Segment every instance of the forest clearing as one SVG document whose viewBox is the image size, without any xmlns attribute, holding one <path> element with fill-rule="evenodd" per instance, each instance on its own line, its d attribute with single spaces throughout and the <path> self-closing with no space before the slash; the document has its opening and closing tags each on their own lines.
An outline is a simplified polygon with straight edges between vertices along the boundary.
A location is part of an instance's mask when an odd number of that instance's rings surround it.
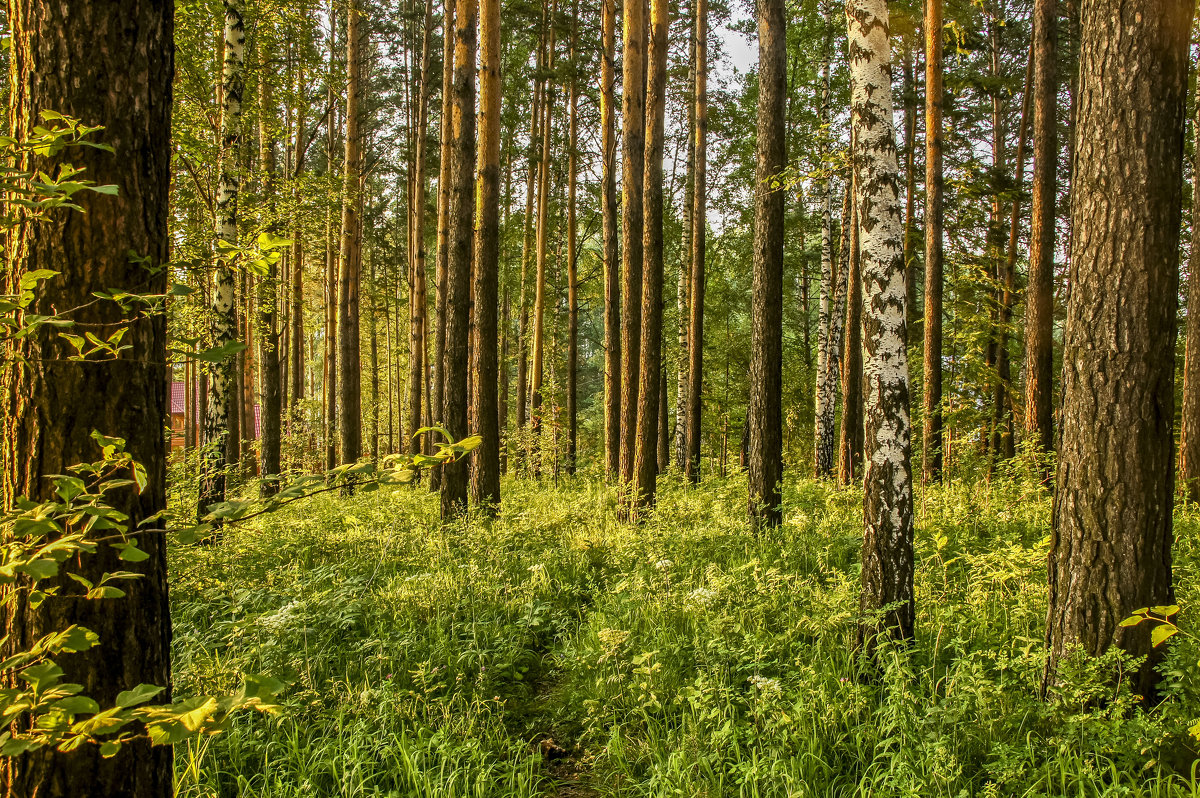
<svg viewBox="0 0 1200 798">
<path fill-rule="evenodd" d="M 1200 32 L 1189 0 L 5 0 L 0 61 L 7 112 L 0 143 L 4 267 L 0 292 L 0 798 L 130 798 L 756 796 L 1200 796 L 1200 338 Z"/>
</svg>

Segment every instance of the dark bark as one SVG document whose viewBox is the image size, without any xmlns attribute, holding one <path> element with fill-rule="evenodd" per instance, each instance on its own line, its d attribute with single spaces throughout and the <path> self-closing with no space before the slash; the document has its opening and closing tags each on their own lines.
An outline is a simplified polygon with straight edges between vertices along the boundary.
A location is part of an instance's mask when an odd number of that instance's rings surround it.
<svg viewBox="0 0 1200 798">
<path fill-rule="evenodd" d="M 706 255 L 706 222 L 707 92 L 708 0 L 695 0 L 695 37 L 696 45 L 694 101 L 696 106 L 694 115 L 695 123 L 694 139 L 695 143 L 693 211 L 691 219 L 693 225 L 689 307 L 690 319 L 688 338 L 689 349 L 687 419 L 687 449 L 685 459 L 685 474 L 690 482 L 698 483 L 701 477 L 700 466 L 702 435 L 702 412 L 705 265 Z"/>
<path fill-rule="evenodd" d="M 758 135 L 756 163 L 752 293 L 752 330 L 747 448 L 749 476 L 749 516 L 755 526 L 776 526 L 782 521 L 780 485 L 782 477 L 782 307 L 784 192 L 781 173 L 785 165 L 784 119 L 786 56 L 786 26 L 783 0 L 760 0 L 758 7 L 759 64 Z"/>
<path fill-rule="evenodd" d="M 942 477 L 943 444 L 942 379 L 942 298 L 944 267 L 943 258 L 943 100 L 943 39 L 942 0 L 925 0 L 926 95 L 925 99 L 926 173 L 925 236 L 925 284 L 924 321 L 922 475 L 923 483 L 940 481 Z"/>
<path fill-rule="evenodd" d="M 839 459 L 838 478 L 841 485 L 855 483 L 861 476 L 863 452 L 863 392 L 862 326 L 863 292 L 859 241 L 861 232 L 857 182 L 852 176 L 848 189 L 850 196 L 849 232 L 843 238 L 846 245 L 846 306 L 841 379 L 843 387 L 842 419 L 839 441 Z"/>
<path fill-rule="evenodd" d="M 260 280 L 258 291 L 258 334 L 262 403 L 261 474 L 265 477 L 280 474 L 280 463 L 282 416 L 280 341 L 276 311 L 280 285 L 277 265 L 272 263 L 265 278 Z M 260 32 L 259 52 L 260 82 L 259 157 L 262 174 L 262 190 L 267 203 L 267 228 L 275 234 L 279 234 L 279 224 L 275 216 L 274 193 L 276 189 L 276 148 L 272 86 L 265 65 L 267 41 Z M 263 495 L 271 495 L 277 491 L 279 485 L 275 481 L 265 480 L 260 484 Z"/>
<path fill-rule="evenodd" d="M 1099 655 L 1114 645 L 1147 660 L 1132 677 L 1132 689 L 1146 697 L 1153 695 L 1164 650 L 1150 646 L 1150 623 L 1125 628 L 1118 625 L 1137 608 L 1174 603 L 1171 566 L 1173 490 L 1174 347 L 1176 326 L 1184 119 L 1193 4 L 1184 0 L 1089 0 L 1083 8 L 1075 183 L 1072 190 L 1071 289 L 1064 340 L 1062 432 L 1049 560 L 1048 684 L 1054 685 L 1060 664 L 1076 646 L 1088 655 Z"/>
<path fill-rule="evenodd" d="M 27 138 L 43 110 L 60 112 L 104 129 L 93 138 L 113 147 L 115 153 L 77 146 L 52 157 L 34 157 L 19 165 L 56 174 L 62 162 L 85 170 L 86 179 L 119 187 L 118 197 L 82 191 L 72 198 L 86 213 L 57 209 L 41 222 L 25 219 L 7 244 L 3 291 L 16 292 L 22 273 L 49 268 L 61 274 L 43 283 L 29 311 L 36 314 L 64 313 L 104 337 L 126 324 L 127 314 L 114 302 L 94 302 L 93 292 L 115 289 L 151 294 L 167 291 L 167 271 L 150 272 L 130 252 L 160 267 L 169 260 L 170 119 L 173 73 L 173 3 L 161 0 L 49 3 L 38 0 L 9 0 L 6 16 L 11 30 L 9 120 L 14 137 Z M 39 502 L 53 499 L 50 475 L 67 473 L 70 466 L 100 459 L 91 431 L 125 438 L 127 451 L 146 468 L 147 487 L 139 494 L 126 487 L 107 496 L 134 529 L 166 508 L 166 442 L 162 433 L 169 407 L 165 315 L 135 318 L 121 342 L 131 347 L 115 359 L 87 362 L 65 360 L 73 350 L 51 328 L 11 345 L 25 360 L 5 356 L 0 370 L 3 434 L 0 455 L 0 502 L 7 511 L 20 494 Z M 64 578 L 60 595 L 30 609 L 22 594 L 6 607 L 4 656 L 27 649 L 44 635 L 77 623 L 99 634 L 99 646 L 58 660 L 67 681 L 84 685 L 81 693 L 111 707 L 118 693 L 144 683 L 170 687 L 170 628 L 165 537 L 139 533 L 138 546 L 150 556 L 140 564 L 123 561 L 107 545 L 70 563 L 70 572 L 98 582 L 103 572 L 134 571 L 142 577 L 122 583 L 122 599 L 78 601 L 79 587 Z M 127 743 L 113 759 L 101 758 L 99 746 L 86 745 L 67 755 L 50 749 L 3 760 L 0 778 L 5 795 L 17 797 L 102 795 L 117 798 L 163 798 L 172 794 L 172 748 L 150 745 L 144 738 Z M 169 689 L 156 700 L 169 701 Z"/>
<path fill-rule="evenodd" d="M 361 164 L 360 113 L 360 99 L 362 60 L 361 10 L 355 9 L 353 2 L 347 10 L 347 56 L 346 137 L 341 234 L 341 253 L 338 276 L 338 340 L 339 458 L 343 464 L 356 462 L 362 454 L 359 300 L 361 269 L 361 245 L 358 206 Z"/>
<path fill-rule="evenodd" d="M 621 337 L 620 328 L 621 301 L 616 182 L 615 81 L 616 0 L 601 0 L 602 28 L 601 103 L 602 191 L 603 234 L 602 253 L 604 268 L 605 304 L 604 326 L 605 334 L 605 392 L 604 401 L 606 474 L 610 479 L 618 476 L 620 452 Z"/>
<path fill-rule="evenodd" d="M 578 333 L 579 325 L 577 227 L 577 212 L 576 205 L 578 158 L 577 146 L 578 132 L 578 77 L 577 45 L 578 41 L 578 4 L 576 0 L 572 6 L 570 56 L 571 79 L 570 88 L 568 134 L 568 197 L 567 242 L 568 300 L 567 391 L 567 474 L 576 474 L 578 438 Z"/>
<path fill-rule="evenodd" d="M 1186 343 L 1183 373 L 1182 402 L 1178 466 L 1181 493 L 1189 503 L 1200 501 L 1200 167 L 1200 115 L 1200 103 L 1196 103 L 1197 116 L 1193 124 L 1193 171 L 1191 237 L 1188 259 Z"/>
<path fill-rule="evenodd" d="M 643 195 L 645 94 L 644 84 L 647 26 L 642 2 L 624 2 L 622 120 L 623 174 L 622 185 L 622 258 L 620 456 L 621 481 L 626 490 L 633 489 L 637 435 L 640 350 L 642 334 L 643 230 L 644 216 Z"/>
</svg>

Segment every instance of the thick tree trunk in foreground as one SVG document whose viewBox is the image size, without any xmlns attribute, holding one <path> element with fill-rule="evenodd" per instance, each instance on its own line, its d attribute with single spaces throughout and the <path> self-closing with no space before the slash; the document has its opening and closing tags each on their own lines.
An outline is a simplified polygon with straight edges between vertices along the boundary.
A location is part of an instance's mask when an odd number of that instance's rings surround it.
<svg viewBox="0 0 1200 798">
<path fill-rule="evenodd" d="M 903 244 L 904 234 L 893 113 L 887 0 L 851 0 L 848 10 L 852 81 L 851 124 L 856 143 L 852 164 L 856 175 L 864 297 L 866 451 L 864 481 L 864 537 L 862 551 L 862 574 L 860 643 L 872 648 L 876 636 L 882 633 L 909 640 L 914 634 L 913 561 L 913 510 L 906 327 L 907 294 Z"/>
<path fill-rule="evenodd" d="M 237 337 L 237 318 L 233 262 L 219 249 L 222 243 L 236 246 L 239 186 L 238 157 L 242 108 L 244 44 L 245 40 L 240 1 L 229 0 L 225 3 L 224 52 L 221 92 L 221 164 L 216 203 L 216 229 L 217 251 L 211 307 L 212 327 L 211 332 L 212 344 L 217 347 L 233 343 Z M 237 463 L 226 459 L 231 433 L 231 414 L 236 411 L 236 357 L 230 356 L 209 367 L 207 411 L 204 420 L 204 440 L 211 448 L 201 457 L 198 515 L 203 516 L 209 506 L 224 501 L 226 493 L 226 467 Z"/>
<path fill-rule="evenodd" d="M 56 174 L 62 162 L 84 169 L 87 180 L 118 186 L 118 197 L 83 191 L 72 198 L 87 211 L 55 210 L 42 222 L 24 221 L 7 244 L 2 291 L 16 294 L 22 274 L 48 268 L 61 273 L 40 285 L 30 314 L 63 313 L 105 337 L 126 324 L 127 316 L 115 302 L 94 302 L 93 292 L 112 289 L 157 293 L 167 291 L 167 271 L 148 272 L 131 252 L 159 267 L 167 262 L 173 57 L 173 3 L 163 0 L 50 3 L 39 0 L 9 0 L 6 13 L 11 32 L 9 122 L 15 138 L 28 138 L 42 111 L 55 111 L 104 128 L 90 138 L 114 147 L 115 153 L 79 146 L 51 158 L 32 158 L 17 166 Z M 80 362 L 65 360 L 74 351 L 51 328 L 15 343 L 0 364 L 3 440 L 0 444 L 0 507 L 8 510 L 21 494 L 37 502 L 53 500 L 51 475 L 67 473 L 71 465 L 99 460 L 100 452 L 90 432 L 125 438 L 127 451 L 146 468 L 147 486 L 139 495 L 126 488 L 108 495 L 112 506 L 127 514 L 131 530 L 166 508 L 166 444 L 162 432 L 169 410 L 165 315 L 133 320 L 121 343 L 130 347 L 114 360 Z M 5 609 L 6 655 L 25 650 L 46 634 L 77 623 L 99 634 L 99 646 L 59 659 L 67 681 L 84 685 L 82 694 L 111 707 L 118 693 L 143 683 L 170 686 L 170 629 L 165 536 L 139 533 L 138 546 L 150 556 L 140 564 L 118 560 L 117 551 L 104 545 L 70 565 L 71 572 L 98 582 L 103 572 L 134 571 L 142 578 L 123 582 L 124 598 L 91 601 L 51 599 L 32 610 L 22 595 Z M 127 743 L 113 759 L 101 758 L 99 746 L 85 745 L 67 755 L 50 749 L 2 760 L 0 781 L 9 796 L 124 796 L 128 798 L 170 798 L 173 783 L 171 747 L 150 745 L 145 738 Z M 80 588 L 64 578 L 63 595 L 79 595 Z"/>
<path fill-rule="evenodd" d="M 694 139 L 695 143 L 693 212 L 691 219 L 693 225 L 689 307 L 690 317 L 688 340 L 689 349 L 687 419 L 687 450 L 685 456 L 685 474 L 690 482 L 699 483 L 702 434 L 702 410 L 706 233 L 707 208 L 706 197 L 707 126 L 707 68 L 708 0 L 695 0 L 695 32 L 696 46 L 694 102 L 696 106 Z"/>
<path fill-rule="evenodd" d="M 604 441 L 606 474 L 610 479 L 619 475 L 620 441 L 621 345 L 620 319 L 621 305 L 616 183 L 615 80 L 616 0 L 601 0 L 602 50 L 600 107 L 601 113 L 602 183 L 603 240 L 602 244 L 605 296 L 605 313 L 604 317 L 605 349 Z"/>
<path fill-rule="evenodd" d="M 644 132 L 645 101 L 644 82 L 647 26 L 642 2 L 624 2 L 623 48 L 623 102 L 622 259 L 621 360 L 620 453 L 621 481 L 626 490 L 631 490 L 635 472 L 639 371 L 642 331 L 643 206 Z"/>
<path fill-rule="evenodd" d="M 500 15 L 500 0 L 480 0 L 480 33 L 481 45 L 478 128 L 479 153 L 476 196 L 477 208 L 477 229 L 475 238 L 474 297 L 475 322 L 473 326 L 472 369 L 473 432 L 481 437 L 481 443 L 474 453 L 475 461 L 471 476 L 471 492 L 474 503 L 486 508 L 493 508 L 500 502 L 500 442 L 497 391 L 498 365 L 497 356 L 498 338 L 497 305 L 499 277 L 499 237 L 501 96 L 500 69 L 501 58 Z"/>
<path fill-rule="evenodd" d="M 467 408 L 469 307 L 473 203 L 473 168 L 475 164 L 475 118 L 476 0 L 455 0 L 455 47 L 450 126 L 451 162 L 447 228 L 445 375 L 442 412 L 443 423 L 453 437 L 459 440 L 467 435 Z M 441 512 L 444 520 L 454 517 L 466 510 L 468 463 L 464 458 L 443 466 L 441 493 Z M 495 302 L 494 291 L 488 302 Z"/>
<path fill-rule="evenodd" d="M 1040 451 L 1053 450 L 1053 308 L 1055 229 L 1055 210 L 1057 194 L 1058 129 L 1057 110 L 1058 83 L 1056 78 L 1057 48 L 1057 0 L 1035 0 L 1033 13 L 1034 43 L 1033 58 L 1035 102 L 1034 111 L 1032 194 L 1028 285 L 1026 293 L 1025 330 L 1026 369 L 1025 412 L 1025 435 Z"/>
<path fill-rule="evenodd" d="M 341 250 L 338 291 L 338 344 L 339 458 L 342 464 L 356 462 L 362 454 L 361 403 L 361 376 L 359 328 L 359 299 L 361 268 L 361 243 L 358 219 L 358 197 L 360 189 L 361 147 L 359 118 L 362 58 L 361 12 L 351 4 L 347 11 L 347 53 L 346 136 L 341 233 Z"/>
<path fill-rule="evenodd" d="M 643 182 L 643 210 L 640 365 L 637 398 L 637 446 L 635 460 L 635 500 L 638 507 L 653 506 L 655 499 L 659 457 L 660 414 L 662 382 L 662 303 L 664 268 L 663 243 L 663 165 L 669 10 L 668 0 L 651 0 L 647 70 Z"/>
<path fill-rule="evenodd" d="M 942 0 L 925 0 L 926 90 L 925 114 L 926 120 L 925 290 L 924 313 L 922 481 L 926 483 L 941 481 L 943 459 L 942 358 L 943 220 L 943 39 Z"/>
<path fill-rule="evenodd" d="M 1192 206 L 1192 234 L 1188 258 L 1187 313 L 1186 342 L 1183 376 L 1182 406 L 1178 463 L 1180 489 L 1187 502 L 1200 502 L 1200 168 L 1200 106 L 1198 102 L 1194 131 Z"/>
<path fill-rule="evenodd" d="M 1072 284 L 1064 341 L 1062 433 L 1049 561 L 1048 684 L 1054 683 L 1059 665 L 1077 645 L 1088 655 L 1099 655 L 1114 645 L 1147 660 L 1133 678 L 1133 689 L 1150 697 L 1160 676 L 1155 669 L 1164 652 L 1150 646 L 1150 623 L 1125 628 L 1117 625 L 1138 608 L 1173 603 L 1171 567 L 1173 484 L 1174 355 L 1184 120 L 1193 4 L 1184 0 L 1089 0 L 1083 7 L 1075 183 L 1072 190 Z"/>
<path fill-rule="evenodd" d="M 758 134 L 755 188 L 755 226 L 753 252 L 752 303 L 752 332 L 748 426 L 749 514 L 755 526 L 777 526 L 782 520 L 780 484 L 782 476 L 782 303 L 784 191 L 780 174 L 785 166 L 784 120 L 786 54 L 786 32 L 783 0 L 760 0 L 758 10 L 759 63 Z"/>
</svg>

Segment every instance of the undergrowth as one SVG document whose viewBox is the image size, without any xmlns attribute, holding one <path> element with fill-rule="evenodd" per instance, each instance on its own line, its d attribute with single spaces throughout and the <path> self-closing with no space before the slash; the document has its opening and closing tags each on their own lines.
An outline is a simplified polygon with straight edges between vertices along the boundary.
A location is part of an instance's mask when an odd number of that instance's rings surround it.
<svg viewBox="0 0 1200 798">
<path fill-rule="evenodd" d="M 1078 662 L 1049 702 L 1038 699 L 1046 606 L 1045 564 L 1050 515 L 1048 494 L 1021 478 L 931 488 L 917 496 L 917 640 L 913 649 L 885 651 L 883 670 L 872 679 L 857 678 L 854 643 L 861 532 L 861 493 L 807 481 L 786 486 L 784 526 L 756 537 L 744 523 L 745 479 L 709 480 L 697 491 L 665 476 L 654 520 L 635 528 L 617 522 L 614 492 L 593 476 L 551 485 L 507 479 L 503 515 L 444 527 L 436 522 L 436 500 L 423 487 L 386 489 L 353 499 L 326 495 L 227 532 L 219 545 L 176 551 L 171 565 L 177 695 L 228 690 L 248 670 L 287 681 L 281 716 L 238 718 L 224 734 L 180 746 L 176 759 L 180 796 L 433 796 L 468 797 L 556 795 L 563 757 L 582 781 L 569 794 L 615 796 L 1200 796 L 1189 726 L 1200 716 L 1200 654 L 1193 640 L 1175 639 L 1164 667 L 1164 702 L 1145 708 L 1122 686 L 1120 657 Z M 1184 613 L 1200 604 L 1196 578 L 1199 514 L 1179 510 L 1175 576 Z"/>
</svg>

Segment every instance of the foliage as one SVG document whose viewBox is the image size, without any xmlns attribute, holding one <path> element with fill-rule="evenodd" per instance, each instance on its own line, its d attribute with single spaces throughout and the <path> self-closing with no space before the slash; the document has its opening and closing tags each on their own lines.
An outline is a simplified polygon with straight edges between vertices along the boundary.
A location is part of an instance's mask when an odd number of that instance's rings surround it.
<svg viewBox="0 0 1200 798">
<path fill-rule="evenodd" d="M 861 493 L 810 482 L 785 483 L 785 524 L 779 531 L 751 536 L 744 520 L 745 478 L 710 479 L 697 491 L 666 478 L 655 518 L 637 529 L 617 522 L 614 492 L 590 474 L 549 487 L 527 480 L 506 480 L 502 515 L 443 526 L 434 521 L 436 496 L 394 485 L 350 499 L 321 497 L 229 530 L 221 546 L 173 553 L 176 685 L 183 695 L 221 689 L 249 669 L 289 683 L 279 716 L 241 716 L 219 739 L 190 741 L 177 756 L 180 796 L 534 796 L 580 773 L 591 794 L 629 796 L 821 795 L 1144 796 L 1191 795 L 1200 787 L 1190 772 L 1196 749 L 1185 728 L 1200 718 L 1196 640 L 1179 635 L 1169 643 L 1161 705 L 1145 708 L 1111 676 L 1131 666 L 1118 655 L 1076 662 L 1049 702 L 1038 699 L 1044 661 L 1045 561 L 1050 496 L 1034 479 L 1018 476 L 929 489 L 917 495 L 918 637 L 912 650 L 890 652 L 879 680 L 858 680 L 853 649 L 857 611 Z M 1183 605 L 1195 603 L 1200 515 L 1181 507 L 1176 565 Z"/>
</svg>

